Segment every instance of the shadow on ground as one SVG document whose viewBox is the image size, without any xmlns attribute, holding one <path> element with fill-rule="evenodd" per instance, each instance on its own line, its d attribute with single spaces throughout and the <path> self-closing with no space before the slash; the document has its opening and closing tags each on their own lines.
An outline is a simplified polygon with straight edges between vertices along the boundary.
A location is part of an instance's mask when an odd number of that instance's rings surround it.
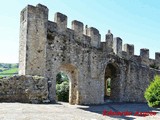
<svg viewBox="0 0 160 120">
<path fill-rule="evenodd" d="M 80 107 L 77 108 L 92 112 L 100 114 L 106 116 L 113 118 L 124 119 L 128 120 L 132 120 L 137 119 L 134 117 L 142 117 L 151 116 L 151 114 L 154 116 L 156 116 L 152 114 L 160 114 L 160 109 L 158 108 L 151 108 L 145 103 L 117 103 L 111 102 L 113 103 L 107 103 L 99 105 L 90 105 L 86 108 Z M 123 116 L 122 114 L 123 112 Z"/>
</svg>

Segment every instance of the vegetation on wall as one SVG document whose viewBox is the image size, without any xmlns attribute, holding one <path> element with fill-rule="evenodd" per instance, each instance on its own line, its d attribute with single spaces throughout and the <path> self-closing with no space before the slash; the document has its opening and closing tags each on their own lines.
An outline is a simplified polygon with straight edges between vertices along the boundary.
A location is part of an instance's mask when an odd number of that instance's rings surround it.
<svg viewBox="0 0 160 120">
<path fill-rule="evenodd" d="M 146 90 L 144 96 L 145 97 L 147 101 L 149 106 L 152 107 L 160 107 L 160 76 L 155 76 L 155 78 L 154 79 Z"/>
</svg>

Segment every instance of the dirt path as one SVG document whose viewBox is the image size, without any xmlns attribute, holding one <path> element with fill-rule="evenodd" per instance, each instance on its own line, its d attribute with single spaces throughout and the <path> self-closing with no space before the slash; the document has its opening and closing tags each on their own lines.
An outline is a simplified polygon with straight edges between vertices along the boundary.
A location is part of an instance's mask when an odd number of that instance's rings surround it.
<svg viewBox="0 0 160 120">
<path fill-rule="evenodd" d="M 116 105 L 116 103 L 101 105 L 84 106 L 76 105 L 69 105 L 68 103 L 64 103 L 60 102 L 59 104 L 50 104 L 46 105 L 40 104 L 32 104 L 12 103 L 0 103 L 0 120 L 107 120 L 120 119 L 131 120 L 135 119 L 154 120 L 160 120 L 160 109 L 153 109 L 149 108 L 146 104 L 133 104 L 123 103 L 119 104 L 118 102 Z M 102 113 L 104 113 L 104 110 L 114 112 L 119 112 L 117 111 L 123 112 L 127 111 L 127 110 L 133 113 L 137 112 L 135 111 L 143 112 L 145 111 L 156 112 L 156 115 L 152 116 L 142 117 L 136 115 L 124 116 L 114 116 L 116 115 L 103 116 Z"/>
</svg>

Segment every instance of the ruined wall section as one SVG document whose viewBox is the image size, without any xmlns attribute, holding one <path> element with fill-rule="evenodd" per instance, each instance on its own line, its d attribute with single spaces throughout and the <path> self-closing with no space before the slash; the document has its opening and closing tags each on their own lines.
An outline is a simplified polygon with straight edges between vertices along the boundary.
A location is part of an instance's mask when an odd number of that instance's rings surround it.
<svg viewBox="0 0 160 120">
<path fill-rule="evenodd" d="M 47 58 L 45 57 L 51 58 L 48 51 L 46 55 L 46 47 L 47 37 L 51 36 L 47 36 L 47 32 L 48 26 L 53 26 L 48 24 L 48 10 L 45 6 L 38 4 L 36 7 L 28 5 L 24 10 L 22 10 L 21 14 L 20 47 L 20 52 L 19 58 L 20 68 L 19 73 L 22 74 L 29 74 L 36 75 L 34 74 L 42 75 L 49 74 L 46 70 L 48 62 L 46 62 Z M 138 63 L 157 68 L 159 68 L 159 55 L 160 54 L 156 53 L 156 60 L 149 59 L 149 50 L 147 49 L 141 49 L 140 55 L 139 57 L 134 55 L 134 45 L 125 44 L 123 48 L 122 39 L 118 37 L 114 38 L 112 33 L 109 30 L 106 36 L 106 41 L 104 42 L 100 42 L 101 40 L 101 36 L 96 28 L 92 27 L 87 28 L 89 27 L 86 26 L 84 30 L 83 22 L 82 24 L 81 22 L 74 20 L 72 23 L 72 30 L 67 28 L 67 16 L 60 13 L 56 13 L 55 18 L 55 20 L 53 24 L 54 27 L 52 27 L 55 31 L 65 35 L 70 34 L 68 37 L 72 37 L 72 39 L 76 39 L 71 41 L 77 42 L 78 45 L 82 45 L 89 49 L 94 48 L 98 50 L 102 48 L 103 52 L 110 53 L 117 55 L 120 57 L 127 59 L 133 59 L 136 61 L 138 58 Z M 50 69 L 47 70 L 48 71 L 50 71 Z M 94 70 L 95 68 L 91 69 Z"/>
<path fill-rule="evenodd" d="M 74 66 L 77 72 L 77 77 L 71 77 L 72 81 L 76 81 L 78 82 L 73 82 L 77 91 L 73 93 L 76 98 L 72 101 L 76 100 L 77 104 L 96 104 L 104 102 L 104 75 L 107 64 L 112 63 L 117 64 L 120 71 L 117 80 L 119 80 L 115 85 L 115 89 L 118 85 L 120 91 L 118 95 L 116 94 L 114 95 L 116 100 L 123 101 L 144 101 L 143 97 L 144 89 L 149 84 L 150 76 L 149 74 L 155 73 L 156 69 L 151 69 L 149 68 L 151 64 L 155 65 L 159 65 L 160 61 L 160 54 L 156 52 L 156 58 L 153 60 L 149 58 L 149 49 L 141 49 L 140 56 L 134 55 L 134 45 L 126 44 L 123 47 L 123 40 L 119 37 L 113 37 L 113 35 L 109 30 L 106 36 L 105 42 L 101 42 L 101 36 L 99 32 L 96 28 L 92 27 L 85 26 L 82 22 L 76 20 L 72 21 L 71 29 L 67 28 L 67 16 L 60 13 L 56 13 L 54 18 L 54 22 L 48 20 L 48 9 L 44 6 L 39 4 L 35 7 L 33 6 L 29 6 L 21 12 L 22 14 L 26 14 L 26 18 L 23 22 L 23 15 L 21 23 L 20 44 L 20 74 L 42 75 L 49 78 L 48 84 L 49 94 L 49 98 L 53 103 L 56 99 L 56 76 L 61 70 L 65 70 L 65 71 L 70 77 L 75 75 L 70 68 L 62 68 L 65 66 Z M 141 96 L 141 98 L 137 98 L 137 94 Z M 139 87 L 137 90 L 137 86 Z"/>
<path fill-rule="evenodd" d="M 142 64 L 141 63 L 141 59 L 139 56 L 135 57 L 138 60 L 133 60 L 132 58 L 128 59 L 126 58 L 121 58 L 112 54 L 107 54 L 107 55 L 103 53 L 102 57 L 101 55 L 101 60 L 99 59 L 101 62 L 100 61 L 101 67 L 99 76 L 99 80 L 102 81 L 102 90 L 104 85 L 103 81 L 105 80 L 105 70 L 108 64 L 116 65 L 117 67 L 116 71 L 115 72 L 118 70 L 118 71 L 116 74 L 116 79 L 111 79 L 112 88 L 111 92 L 112 96 L 109 98 L 114 101 L 125 102 L 146 102 L 145 98 L 144 97 L 144 93 L 146 89 L 149 85 L 152 80 L 153 80 L 155 75 L 160 75 L 160 70 L 158 70 L 149 66 Z M 140 62 L 136 62 L 139 60 L 140 58 Z M 118 90 L 118 91 L 115 90 L 119 89 Z M 101 94 L 104 95 L 104 93 Z M 127 57 L 129 58 L 129 56 Z"/>
<path fill-rule="evenodd" d="M 102 57 L 101 66 L 101 70 L 100 78 L 99 78 L 103 85 L 100 86 L 104 86 L 104 82 L 103 84 L 104 79 L 106 66 L 109 64 L 116 65 L 117 67 L 116 72 L 117 70 L 120 72 L 116 73 L 116 78 L 112 79 L 111 80 L 112 87 L 111 91 L 112 97 L 111 95 L 110 99 L 117 102 L 146 102 L 145 98 L 144 97 L 144 93 L 146 89 L 149 85 L 152 80 L 153 80 L 155 75 L 160 75 L 160 70 L 157 70 L 153 68 L 148 67 L 150 66 L 143 65 L 134 61 L 131 59 L 129 60 L 115 56 L 111 54 L 108 55 L 106 55 L 103 59 Z M 104 94 L 103 92 L 102 96 Z M 118 92 L 117 90 L 118 88 Z M 106 59 L 107 58 L 109 59 Z"/>
<path fill-rule="evenodd" d="M 159 60 L 160 53 L 158 52 L 155 53 L 155 59 L 151 59 L 149 56 L 149 49 L 145 48 L 140 49 L 140 55 L 134 55 L 134 45 L 130 44 L 124 44 L 123 47 L 122 54 L 122 58 L 128 60 L 130 60 L 136 62 L 136 63 L 141 65 L 142 66 L 147 66 L 149 67 L 157 70 L 160 69 L 160 58 Z"/>
<path fill-rule="evenodd" d="M 86 104 L 89 103 L 102 103 L 104 98 L 104 74 L 103 74 L 108 63 L 114 63 L 118 65 L 120 70 L 119 76 L 117 81 L 118 82 L 114 84 L 118 86 L 120 91 L 118 95 L 116 94 L 114 95 L 116 100 L 121 101 L 141 101 L 139 102 L 145 101 L 144 97 L 144 92 L 149 83 L 153 76 L 148 75 L 149 71 L 157 71 L 154 69 L 149 69 L 151 63 L 155 63 L 155 61 L 159 62 L 158 52 L 157 55 L 156 60 L 149 59 L 149 53 L 147 49 L 141 49 L 140 56 L 134 55 L 134 45 L 130 44 L 122 44 L 122 39 L 118 37 L 114 38 L 112 33 L 109 30 L 106 36 L 106 42 L 100 42 L 100 35 L 97 29 L 92 27 L 84 29 L 83 23 L 76 20 L 75 19 L 72 23 L 71 29 L 67 28 L 67 16 L 60 13 L 55 13 L 55 22 L 48 21 L 47 39 L 48 39 L 47 43 L 47 48 L 48 64 L 47 68 L 51 69 L 49 76 L 53 77 L 51 82 L 52 84 L 50 97 L 55 100 L 55 88 L 54 84 L 56 84 L 56 80 L 55 75 L 59 72 L 59 68 L 61 65 L 70 64 L 75 66 L 78 70 L 78 83 L 77 83 L 79 98 L 80 103 Z M 137 94 L 140 96 L 138 98 Z"/>
<path fill-rule="evenodd" d="M 48 14 L 48 8 L 40 4 L 39 3 L 36 7 L 29 5 L 21 12 L 21 18 L 20 37 L 20 50 L 19 63 L 20 65 L 19 70 L 19 74 L 28 75 L 40 75 L 45 76 L 46 64 L 46 50 L 47 32 Z"/>
<path fill-rule="evenodd" d="M 49 94 L 51 99 L 54 100 L 56 96 L 55 97 L 56 93 L 55 95 L 56 76 L 60 71 L 61 73 L 60 69 L 61 65 L 70 64 L 71 64 L 71 58 L 75 59 L 75 56 L 72 54 L 75 52 L 77 52 L 70 47 L 71 44 L 70 43 L 73 39 L 72 33 L 73 31 L 69 29 L 67 29 L 66 27 L 65 32 L 61 33 L 62 32 L 58 32 L 58 25 L 56 23 L 49 21 L 48 24 L 48 29 L 47 40 L 48 38 L 47 45 L 47 62 L 47 76 L 50 78 L 51 82 L 51 87 L 49 88 L 50 90 L 50 94 Z M 72 47 L 75 47 L 75 45 L 72 45 Z"/>
<path fill-rule="evenodd" d="M 50 94 L 50 98 L 55 99 L 55 91 L 56 77 L 55 77 L 60 70 L 61 66 L 68 64 L 70 64 L 74 66 L 78 69 L 78 82 L 77 84 L 79 97 L 77 101 L 79 101 L 84 104 L 87 103 L 98 103 L 100 100 L 96 97 L 102 94 L 97 92 L 99 92 L 99 90 L 95 91 L 95 88 L 99 89 L 99 85 L 100 86 L 102 81 L 99 81 L 99 67 L 98 69 L 99 63 L 99 55 L 101 55 L 102 51 L 100 44 L 100 36 L 99 32 L 96 28 L 90 27 L 92 28 L 86 28 L 85 33 L 84 35 L 84 27 L 83 23 L 76 20 L 72 21 L 72 25 L 71 27 L 72 29 L 67 28 L 67 16 L 64 15 L 60 13 L 56 13 L 55 16 L 54 22 L 50 21 L 48 21 L 47 37 L 47 59 L 48 77 L 51 76 L 51 81 L 52 85 L 50 88 L 51 93 Z M 97 39 L 98 37 L 98 41 L 97 43 Z M 93 39 L 93 43 L 91 42 Z M 101 102 L 102 104 L 102 99 Z"/>
<path fill-rule="evenodd" d="M 124 68 L 122 68 L 121 75 L 122 76 L 121 79 L 122 86 L 121 87 L 121 92 L 120 101 L 135 102 L 146 102 L 145 98 L 144 97 L 144 93 L 146 89 L 149 85 L 152 80 L 153 80 L 155 75 L 160 75 L 160 70 L 156 70 L 147 66 L 142 66 L 141 64 L 137 64 L 136 62 L 129 60 L 124 65 L 123 64 Z"/>
<path fill-rule="evenodd" d="M 30 75 L 25 76 L 21 75 L 23 76 L 15 76 L 7 78 L 4 78 L 0 79 L 0 102 L 17 102 L 34 103 L 42 103 L 51 102 L 48 99 L 48 84 L 46 78 L 38 76 L 28 76 Z"/>
</svg>

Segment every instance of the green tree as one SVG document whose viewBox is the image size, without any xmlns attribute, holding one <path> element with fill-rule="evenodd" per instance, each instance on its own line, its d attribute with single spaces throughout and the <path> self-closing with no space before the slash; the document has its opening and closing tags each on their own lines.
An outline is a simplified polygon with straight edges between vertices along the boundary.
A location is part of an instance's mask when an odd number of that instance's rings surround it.
<svg viewBox="0 0 160 120">
<path fill-rule="evenodd" d="M 59 102 L 60 101 L 68 102 L 69 98 L 69 80 L 66 74 L 62 72 L 61 72 L 57 74 L 56 79 L 56 94 Z"/>
<path fill-rule="evenodd" d="M 66 74 L 62 72 L 59 72 L 56 77 L 56 82 L 57 84 L 61 84 L 62 82 L 67 81 L 69 80 Z"/>
<path fill-rule="evenodd" d="M 69 81 L 65 81 L 60 84 L 56 84 L 56 94 L 58 98 L 58 101 L 68 102 L 69 98 Z"/>
<path fill-rule="evenodd" d="M 145 97 L 147 101 L 149 106 L 152 107 L 156 107 L 160 106 L 160 76 L 155 76 L 155 78 L 154 79 L 146 90 L 144 96 Z"/>
</svg>

